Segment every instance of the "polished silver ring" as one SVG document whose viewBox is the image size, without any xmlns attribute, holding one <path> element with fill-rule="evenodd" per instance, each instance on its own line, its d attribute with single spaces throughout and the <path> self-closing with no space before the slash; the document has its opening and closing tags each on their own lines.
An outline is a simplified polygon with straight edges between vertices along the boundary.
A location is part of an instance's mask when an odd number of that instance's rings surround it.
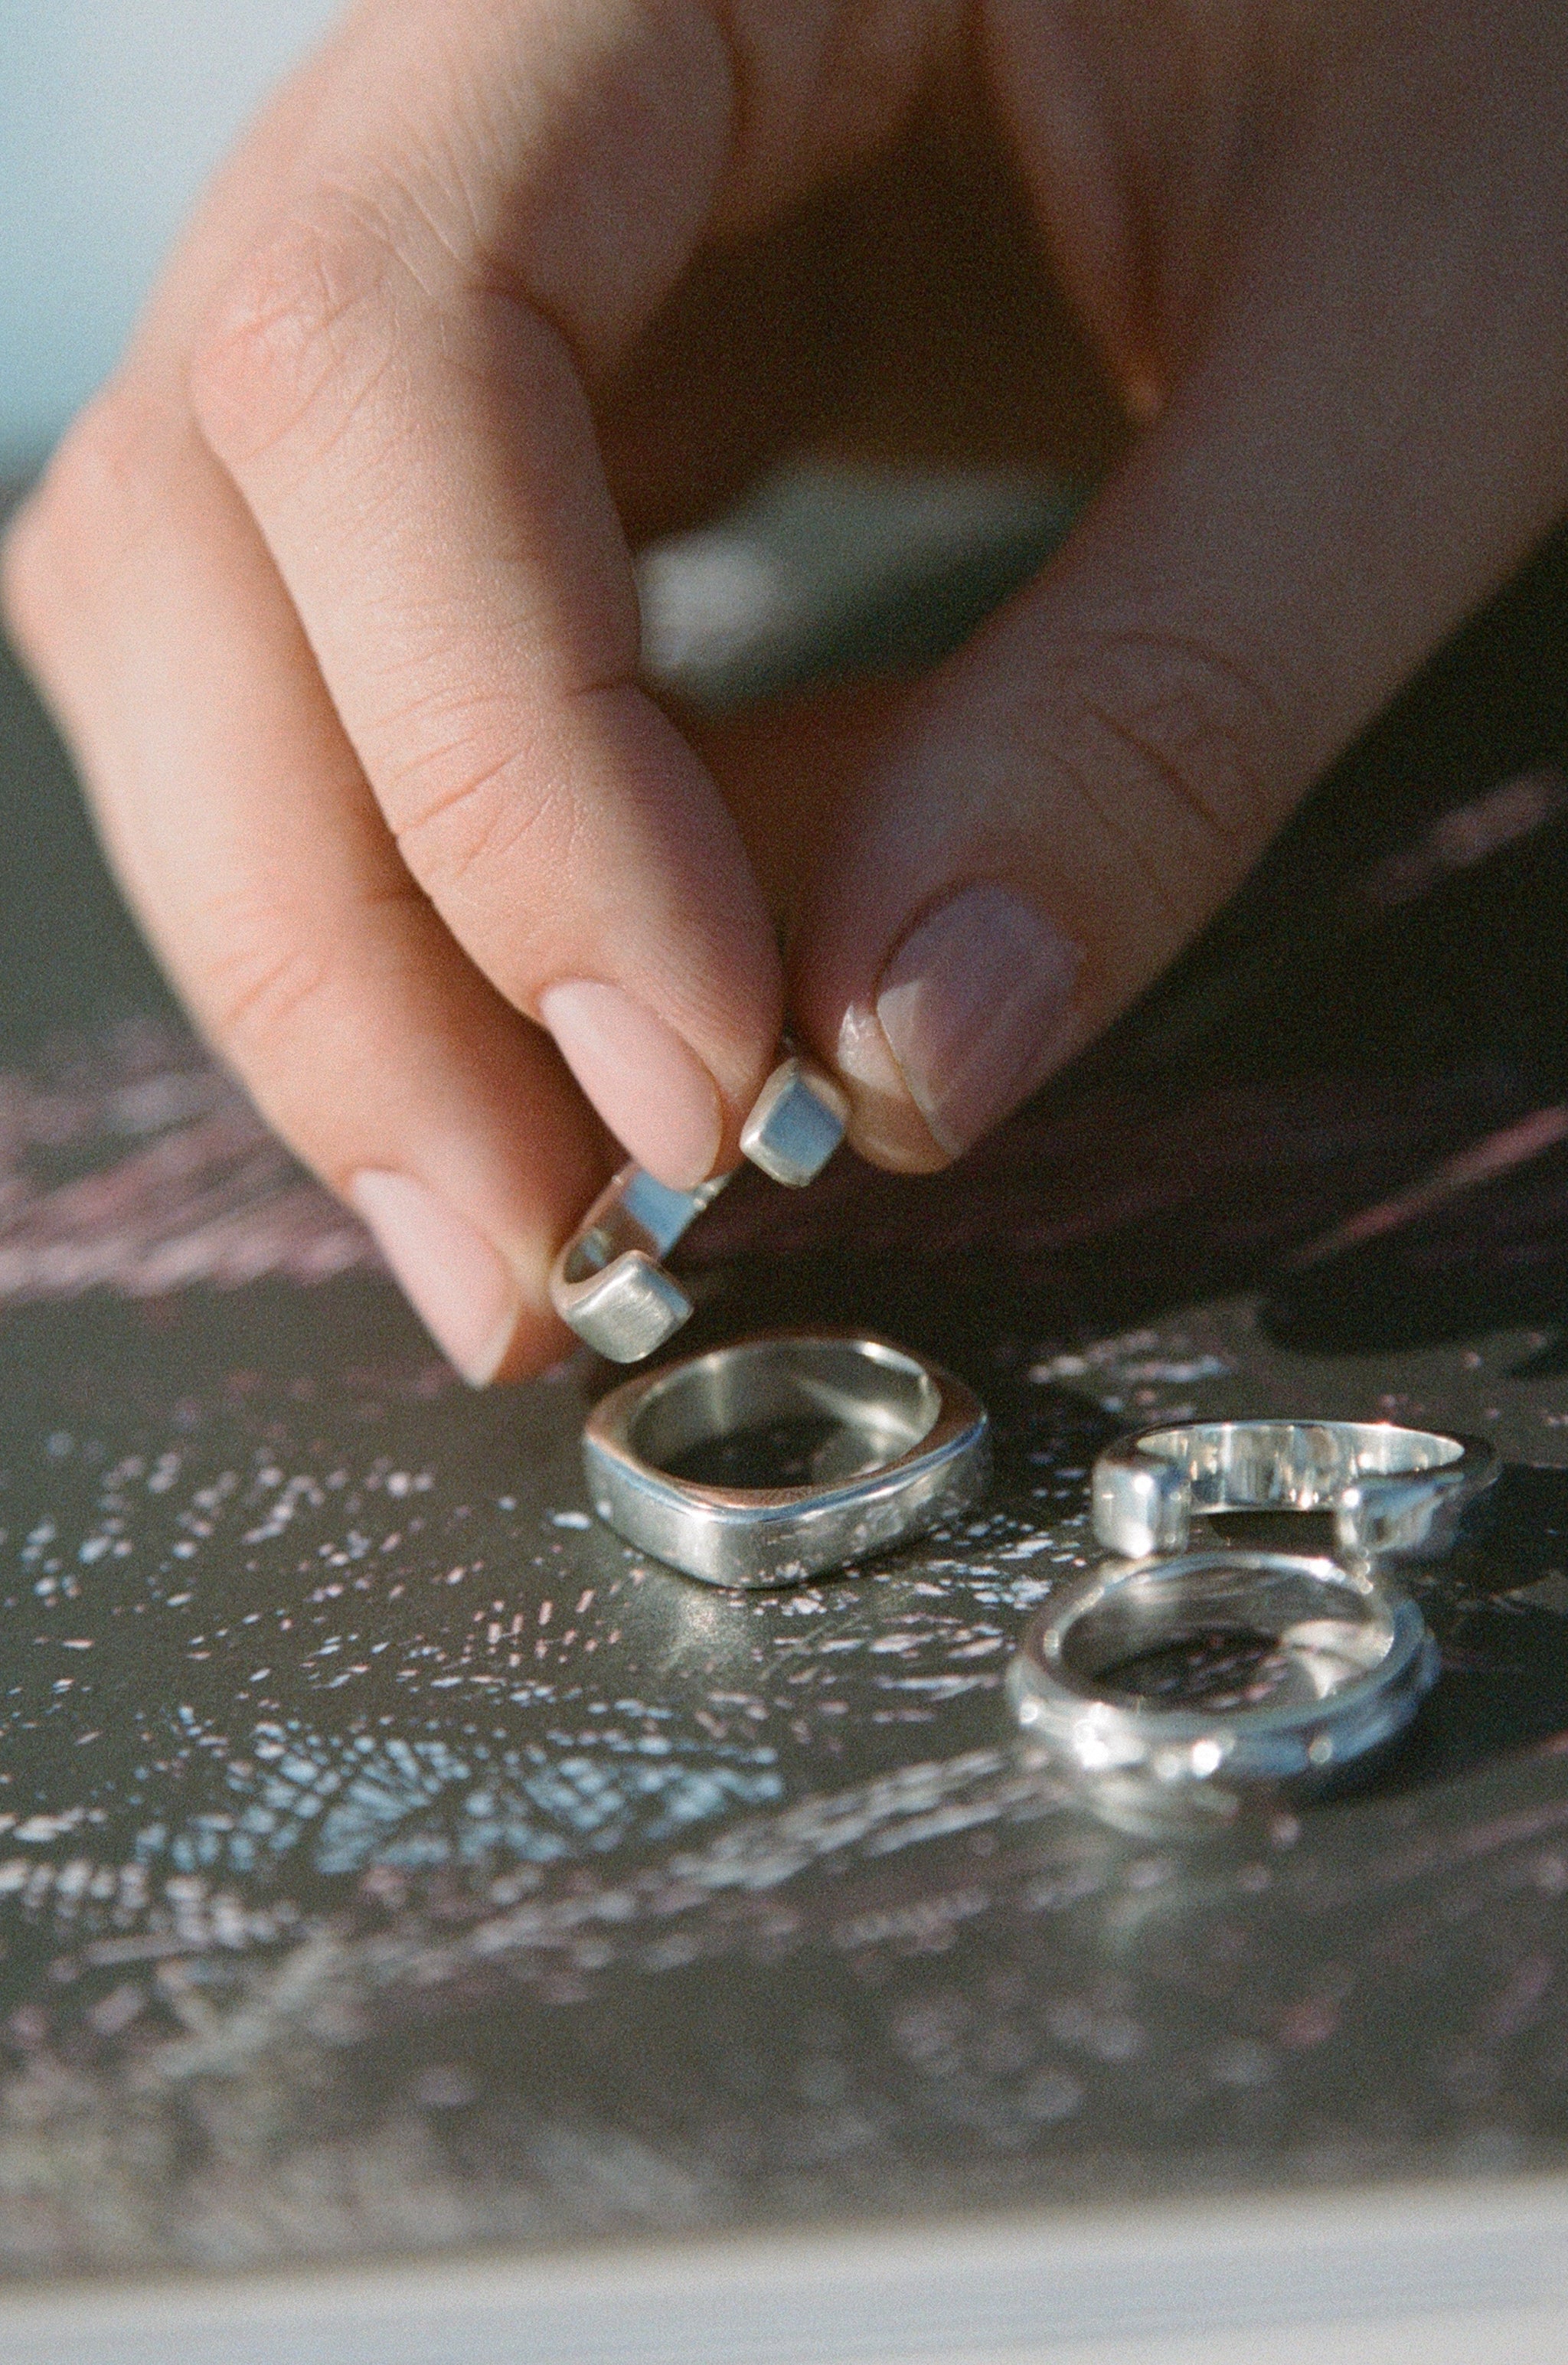
<svg viewBox="0 0 1568 2365">
<path fill-rule="evenodd" d="M 1018 1719 L 1072 1772 L 1185 1798 L 1235 1785 L 1322 1779 L 1394 1738 L 1409 1722 L 1438 1673 L 1438 1649 L 1414 1601 L 1367 1566 L 1292 1552 L 1214 1548 L 1109 1565 L 1072 1587 L 1027 1626 L 1009 1677 Z M 1234 1668 L 1198 1703 L 1163 1706 L 1158 1694 L 1163 1655 L 1217 1644 L 1234 1650 Z"/>
<path fill-rule="evenodd" d="M 599 1402 L 584 1428 L 583 1452 L 590 1497 L 599 1515 L 633 1544 L 689 1575 L 725 1587 L 776 1587 L 857 1562 L 967 1508 L 982 1490 L 989 1472 L 989 1422 L 982 1405 L 962 1383 L 921 1357 L 874 1336 L 857 1333 L 787 1332 L 726 1346 L 629 1380 Z M 795 1438 L 807 1483 L 761 1486 L 712 1482 L 714 1464 L 784 1431 Z"/>
<path fill-rule="evenodd" d="M 1417 1560 L 1439 1557 L 1451 1547 L 1464 1508 L 1497 1477 L 1500 1465 L 1494 1449 L 1480 1440 L 1370 1422 L 1249 1419 L 1162 1427 L 1120 1440 L 1100 1454 L 1092 1471 L 1092 1513 L 1095 1536 L 1108 1549 L 1134 1559 L 1187 1551 L 1193 1516 L 1243 1511 L 1332 1509 L 1338 1546 L 1348 1556 Z"/>
<path fill-rule="evenodd" d="M 624 1165 L 595 1200 L 554 1261 L 549 1285 L 554 1309 L 586 1343 L 608 1359 L 627 1363 L 643 1360 L 662 1345 L 691 1317 L 692 1301 L 661 1261 L 733 1180 L 733 1172 L 715 1176 L 690 1190 L 671 1189 L 633 1162 Z M 797 1053 L 789 1053 L 770 1073 L 741 1131 L 743 1155 L 775 1181 L 794 1188 L 805 1187 L 821 1171 L 844 1137 L 849 1112 L 847 1097 L 834 1081 Z"/>
</svg>

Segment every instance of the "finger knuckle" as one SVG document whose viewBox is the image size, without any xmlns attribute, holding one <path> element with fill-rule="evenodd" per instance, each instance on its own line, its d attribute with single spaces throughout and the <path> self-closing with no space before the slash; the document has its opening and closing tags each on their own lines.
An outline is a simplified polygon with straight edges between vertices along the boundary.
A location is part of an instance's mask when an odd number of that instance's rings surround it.
<svg viewBox="0 0 1568 2365">
<path fill-rule="evenodd" d="M 515 880 L 521 869 L 542 880 L 563 880 L 569 868 L 568 833 L 560 829 L 566 801 L 529 788 L 519 779 L 516 758 L 504 757 L 449 790 L 418 819 L 394 833 L 409 868 L 438 903 L 450 906 L 476 893 L 488 901 L 500 880 Z M 515 914 L 519 944 L 526 933 L 525 914 Z"/>
<path fill-rule="evenodd" d="M 1068 654 L 1066 692 L 1058 711 L 1068 719 L 1064 752 L 1081 779 L 1093 783 L 1103 812 L 1148 854 L 1168 861 L 1174 844 L 1188 868 L 1228 877 L 1258 851 L 1282 816 L 1290 766 L 1279 703 L 1258 671 L 1196 641 L 1152 632 L 1124 634 L 1086 653 Z"/>
<path fill-rule="evenodd" d="M 223 949 L 213 957 L 202 996 L 207 1024 L 219 1048 L 252 1083 L 263 1082 L 276 1068 L 290 1064 L 293 1050 L 326 1003 L 336 964 L 325 942 L 308 939 L 276 915 L 254 915 L 247 925 L 230 915 L 222 931 Z"/>
<path fill-rule="evenodd" d="M 483 706 L 455 714 L 426 711 L 420 729 L 403 734 L 422 740 L 418 751 L 379 783 L 380 799 L 405 861 L 428 891 L 440 900 L 465 891 L 474 878 L 511 870 L 525 857 L 540 876 L 563 879 L 570 859 L 571 802 L 552 788 L 554 770 L 543 749 L 530 745 L 510 710 L 493 715 Z"/>
<path fill-rule="evenodd" d="M 299 436 L 330 438 L 385 364 L 389 339 L 386 296 L 391 252 L 366 209 L 350 202 L 324 199 L 252 251 L 227 283 L 196 334 L 189 364 L 190 395 L 203 431 L 219 457 L 237 469 Z"/>
<path fill-rule="evenodd" d="M 166 469 L 167 446 L 177 423 L 132 380 L 115 380 L 79 415 L 58 447 L 41 483 L 12 525 L 0 555 L 0 599 L 8 628 L 24 652 L 42 667 L 80 625 L 99 587 L 155 521 Z"/>
</svg>

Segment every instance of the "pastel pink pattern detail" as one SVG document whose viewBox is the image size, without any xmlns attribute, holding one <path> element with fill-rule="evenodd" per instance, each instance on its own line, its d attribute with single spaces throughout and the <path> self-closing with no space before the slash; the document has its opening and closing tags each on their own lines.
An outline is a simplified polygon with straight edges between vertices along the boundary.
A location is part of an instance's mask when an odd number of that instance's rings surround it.
<svg viewBox="0 0 1568 2365">
<path fill-rule="evenodd" d="M 65 1050 L 47 1075 L 0 1074 L 0 1306 L 79 1296 L 96 1289 L 140 1300 L 194 1286 L 232 1289 L 274 1275 L 309 1285 L 382 1263 L 366 1229 L 289 1157 L 236 1085 L 176 1029 L 140 1021 Z"/>
</svg>

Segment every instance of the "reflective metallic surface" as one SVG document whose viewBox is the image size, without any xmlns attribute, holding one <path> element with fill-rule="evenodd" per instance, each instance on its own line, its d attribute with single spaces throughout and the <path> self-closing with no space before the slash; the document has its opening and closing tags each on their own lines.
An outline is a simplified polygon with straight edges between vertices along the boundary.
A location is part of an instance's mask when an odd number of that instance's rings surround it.
<svg viewBox="0 0 1568 2365">
<path fill-rule="evenodd" d="M 989 1467 L 989 1423 L 973 1392 L 939 1368 L 877 1337 L 801 1333 L 745 1340 L 626 1383 L 598 1405 L 584 1429 L 584 1460 L 590 1496 L 599 1516 L 633 1542 L 684 1573 L 720 1586 L 774 1587 L 856 1563 L 967 1508 L 982 1491 Z M 682 1472 L 681 1463 L 750 1439 L 775 1445 L 805 1427 L 809 1474 L 801 1484 L 717 1485 Z"/>
<path fill-rule="evenodd" d="M 588 1344 L 612 1362 L 631 1362 L 650 1355 L 690 1317 L 692 1302 L 659 1261 L 731 1179 L 721 1175 L 689 1193 L 669 1190 L 633 1161 L 622 1169 L 589 1208 L 578 1228 L 557 1256 L 551 1276 L 551 1294 L 556 1310 Z"/>
<path fill-rule="evenodd" d="M 1389 1742 L 1407 1725 L 1438 1676 L 1438 1650 L 1415 1603 L 1361 1566 L 1283 1552 L 1212 1548 L 1154 1560 L 1110 1564 L 1056 1600 L 1026 1627 L 1009 1680 L 1021 1724 L 1090 1783 L 1110 1782 L 1120 1821 L 1133 1783 L 1205 1819 L 1226 1811 L 1199 1792 L 1230 1793 L 1238 1785 L 1325 1779 Z M 1180 1654 L 1209 1656 L 1212 1676 L 1173 1706 L 1159 1696 Z"/>
<path fill-rule="evenodd" d="M 793 1054 L 779 1064 L 767 1080 L 741 1133 L 742 1152 L 772 1180 L 790 1187 L 802 1187 L 814 1179 L 842 1141 L 849 1115 L 847 1099 L 836 1082 Z"/>
<path fill-rule="evenodd" d="M 1498 1455 L 1483 1440 L 1379 1422 L 1236 1419 L 1150 1430 L 1118 1441 L 1097 1456 L 1092 1483 L 1095 1537 L 1109 1549 L 1134 1558 L 1186 1551 L 1193 1516 L 1235 1512 L 1332 1510 L 1338 1546 L 1348 1554 L 1407 1559 L 1439 1558 L 1451 1548 L 1463 1510 L 1499 1475 Z"/>
<path fill-rule="evenodd" d="M 616 1362 L 645 1360 L 689 1319 L 692 1301 L 659 1261 L 734 1178 L 721 1174 L 689 1193 L 668 1189 L 633 1161 L 619 1171 L 556 1257 L 550 1279 L 552 1300 L 562 1318 L 595 1351 Z M 742 1148 L 752 1162 L 776 1181 L 799 1188 L 814 1179 L 843 1138 L 848 1104 L 834 1082 L 792 1054 L 773 1070 L 743 1129 Z"/>
</svg>

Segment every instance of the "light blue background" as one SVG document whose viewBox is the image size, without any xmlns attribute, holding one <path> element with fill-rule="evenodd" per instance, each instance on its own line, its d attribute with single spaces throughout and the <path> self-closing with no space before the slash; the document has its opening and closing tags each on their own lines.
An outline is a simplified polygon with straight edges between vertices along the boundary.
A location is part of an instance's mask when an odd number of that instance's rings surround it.
<svg viewBox="0 0 1568 2365">
<path fill-rule="evenodd" d="M 78 405 L 110 369 L 162 257 L 205 177 L 264 92 L 337 12 L 337 0 L 0 0 L 0 473 L 24 470 L 39 459 Z"/>
</svg>

